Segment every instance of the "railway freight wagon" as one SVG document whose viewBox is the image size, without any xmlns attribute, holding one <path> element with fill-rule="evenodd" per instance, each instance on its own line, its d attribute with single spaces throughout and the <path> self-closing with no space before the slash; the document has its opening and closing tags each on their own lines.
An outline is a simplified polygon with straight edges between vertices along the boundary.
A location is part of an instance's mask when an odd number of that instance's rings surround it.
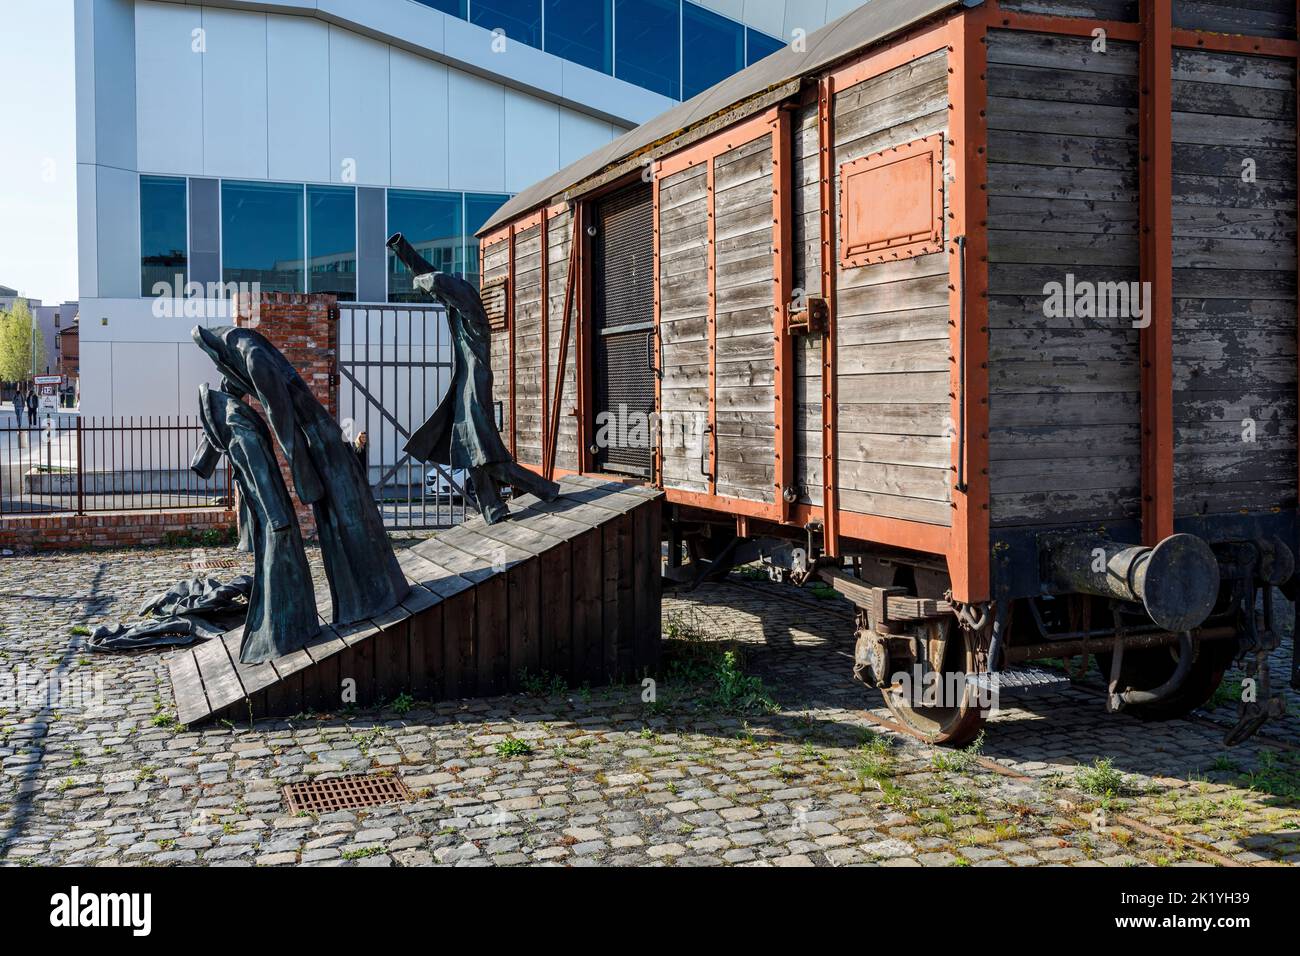
<svg viewBox="0 0 1300 956">
<path fill-rule="evenodd" d="M 1281 675 L 1266 665 L 1291 617 L 1297 538 L 1296 3 L 1279 0 L 875 0 L 597 151 L 511 200 L 480 233 L 484 298 L 492 320 L 499 423 L 518 460 L 545 473 L 611 474 L 665 489 L 672 574 L 702 573 L 759 555 L 796 582 L 818 574 L 859 607 L 854 675 L 882 692 L 897 718 L 933 741 L 959 743 L 975 734 L 993 698 L 1056 685 L 1063 678 L 1030 662 L 1051 658 L 1102 670 L 1108 706 L 1157 720 L 1183 714 L 1209 699 L 1235 657 L 1248 665 L 1235 741 L 1278 711 Z"/>
</svg>

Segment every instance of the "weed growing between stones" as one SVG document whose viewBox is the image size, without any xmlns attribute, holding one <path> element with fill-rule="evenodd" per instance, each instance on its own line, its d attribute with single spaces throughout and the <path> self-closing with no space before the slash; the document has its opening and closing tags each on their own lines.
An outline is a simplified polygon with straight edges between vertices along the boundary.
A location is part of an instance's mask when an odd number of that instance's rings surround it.
<svg viewBox="0 0 1300 956">
<path fill-rule="evenodd" d="M 747 715 L 776 713 L 780 708 L 767 689 L 761 677 L 746 672 L 738 642 L 711 638 L 697 622 L 675 614 L 666 621 L 664 629 L 664 654 L 667 691 L 675 701 L 692 701 L 696 709 Z"/>
<path fill-rule="evenodd" d="M 976 739 L 964 748 L 940 752 L 933 756 L 932 763 L 936 770 L 960 774 L 968 772 L 976 766 L 983 749 L 985 741 L 985 733 L 981 730 Z"/>
<path fill-rule="evenodd" d="M 1075 776 L 1075 784 L 1082 792 L 1101 797 L 1115 797 L 1123 792 L 1125 785 L 1125 776 L 1115 769 L 1111 758 L 1097 758 L 1092 767 L 1085 767 L 1078 770 Z"/>
</svg>

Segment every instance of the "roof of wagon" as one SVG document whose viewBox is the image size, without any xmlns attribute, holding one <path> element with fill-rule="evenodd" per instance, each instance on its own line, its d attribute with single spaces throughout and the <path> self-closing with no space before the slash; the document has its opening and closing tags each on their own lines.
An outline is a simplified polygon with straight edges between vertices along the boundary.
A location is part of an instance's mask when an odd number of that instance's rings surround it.
<svg viewBox="0 0 1300 956">
<path fill-rule="evenodd" d="M 788 46 L 618 138 L 513 197 L 498 210 L 477 233 L 483 235 L 516 218 L 539 207 L 617 163 L 621 163 L 670 138 L 679 135 L 740 104 L 820 70 L 867 46 L 873 45 L 920 22 L 957 7 L 978 5 L 984 0 L 872 0 L 808 36 L 804 53 Z"/>
</svg>

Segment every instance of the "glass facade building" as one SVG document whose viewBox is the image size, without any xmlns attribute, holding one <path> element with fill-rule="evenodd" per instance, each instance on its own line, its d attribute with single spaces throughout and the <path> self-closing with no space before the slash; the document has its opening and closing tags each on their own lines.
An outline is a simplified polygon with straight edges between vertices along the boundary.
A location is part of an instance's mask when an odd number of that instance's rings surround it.
<svg viewBox="0 0 1300 956">
<path fill-rule="evenodd" d="M 305 292 L 304 261 L 304 186 L 278 183 L 223 181 L 221 188 L 221 231 L 222 283 L 258 284 L 264 292 Z"/>
<path fill-rule="evenodd" d="M 479 283 L 478 243 L 473 234 L 510 197 L 503 194 L 373 187 L 141 174 L 140 183 L 141 295 L 150 297 L 161 282 L 170 290 L 176 281 L 257 285 L 265 292 L 334 293 L 341 301 L 374 300 L 386 293 L 388 301 L 423 301 L 413 290 L 410 272 L 382 246 L 377 227 L 385 225 L 384 236 L 401 231 L 433 265 Z M 424 5 L 592 69 L 678 100 L 688 99 L 782 47 L 781 41 L 687 0 L 417 0 Z"/>
<path fill-rule="evenodd" d="M 142 176 L 140 183 L 141 211 L 141 296 L 153 296 L 157 283 L 164 283 L 170 288 L 175 284 L 177 275 L 186 276 L 188 264 L 188 217 L 187 186 L 185 178 L 173 178 Z"/>
<path fill-rule="evenodd" d="M 153 297 L 156 283 L 166 282 L 169 296 L 178 274 L 183 282 L 192 279 L 189 246 L 190 231 L 219 233 L 220 277 L 222 284 L 258 284 L 263 292 L 332 293 L 342 301 L 358 300 L 358 260 L 362 255 L 385 260 L 387 301 L 425 301 L 423 294 L 414 294 L 410 272 L 382 247 L 384 238 L 401 231 L 438 269 L 461 274 L 477 286 L 479 279 L 478 241 L 474 234 L 507 199 L 509 195 L 426 190 L 372 189 L 383 194 L 384 237 L 376 232 L 365 249 L 358 224 L 358 189 L 349 186 L 229 180 L 220 181 L 220 211 L 213 224 L 192 221 L 204 215 L 201 207 L 187 204 L 187 178 L 141 176 L 141 295 Z"/>
<path fill-rule="evenodd" d="M 520 42 L 675 99 L 688 99 L 741 69 L 781 49 L 783 41 L 686 0 L 416 0 L 422 4 L 491 30 L 501 30 L 508 40 Z"/>
</svg>

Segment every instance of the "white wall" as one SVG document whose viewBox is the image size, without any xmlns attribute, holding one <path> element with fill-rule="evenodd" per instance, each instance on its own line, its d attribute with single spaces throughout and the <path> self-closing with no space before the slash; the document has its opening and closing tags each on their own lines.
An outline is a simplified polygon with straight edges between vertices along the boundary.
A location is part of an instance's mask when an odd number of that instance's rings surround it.
<svg viewBox="0 0 1300 956">
<path fill-rule="evenodd" d="M 76 110 L 79 276 L 79 296 L 137 295 L 139 266 L 137 143 L 135 135 L 137 100 L 134 64 L 137 56 L 134 12 L 131 0 L 76 0 L 74 24 L 76 57 Z"/>
<path fill-rule="evenodd" d="M 87 416 L 170 416 L 195 417 L 199 384 L 219 385 L 220 377 L 211 362 L 192 341 L 191 330 L 195 325 L 214 326 L 233 324 L 223 316 L 217 302 L 191 303 L 192 307 L 201 308 L 205 317 L 160 317 L 154 314 L 154 301 L 140 298 L 94 299 L 80 301 L 80 346 L 81 410 Z"/>
<path fill-rule="evenodd" d="M 318 82 L 329 70 L 330 40 L 328 27 L 320 21 L 290 16 L 267 16 L 268 161 L 269 175 L 271 179 L 328 182 L 331 177 L 330 157 L 330 98 L 322 94 Z"/>
<path fill-rule="evenodd" d="M 208 380 L 210 367 L 188 339 L 193 320 L 159 320 L 139 294 L 138 174 L 203 176 L 508 193 L 519 191 L 673 105 L 664 97 L 514 42 L 505 53 L 491 51 L 489 32 L 409 0 L 211 0 L 195 4 L 158 0 L 76 0 L 79 228 L 82 312 L 81 353 L 83 411 L 92 415 L 193 415 L 198 383 Z M 812 31 L 857 4 L 851 0 L 712 0 L 705 4 L 770 34 L 787 36 L 794 26 Z"/>
<path fill-rule="evenodd" d="M 624 132 L 625 128 L 564 105 L 314 18 L 141 0 L 135 7 L 138 170 L 143 173 L 320 182 L 492 192 L 517 192 Z M 542 54 L 534 79 L 563 91 L 566 83 L 593 99 L 622 97 L 628 85 L 596 74 L 605 83 L 592 85 L 589 71 Z M 460 41 L 467 60 L 489 33 L 452 19 L 446 29 L 467 33 Z M 497 55 L 484 51 L 485 69 Z"/>
</svg>

